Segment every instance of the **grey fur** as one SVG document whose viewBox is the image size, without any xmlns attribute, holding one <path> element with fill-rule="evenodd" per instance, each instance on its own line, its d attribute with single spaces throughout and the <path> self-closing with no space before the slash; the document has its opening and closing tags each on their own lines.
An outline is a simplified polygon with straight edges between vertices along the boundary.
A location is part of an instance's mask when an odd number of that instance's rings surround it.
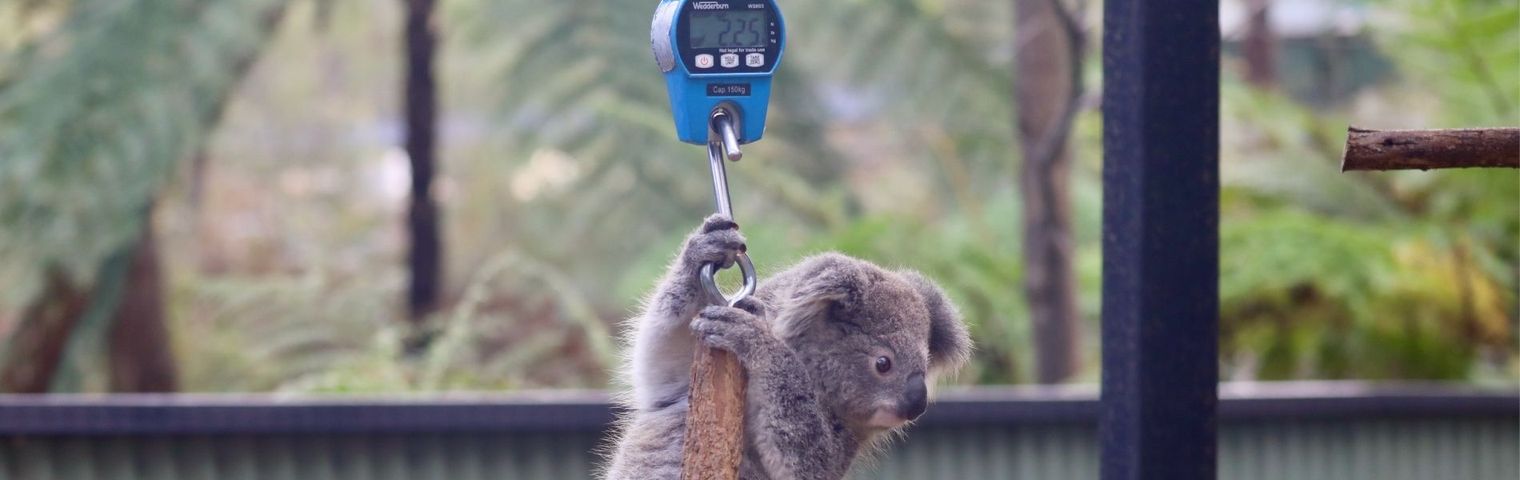
<svg viewBox="0 0 1520 480">
<path fill-rule="evenodd" d="M 679 479 L 693 348 L 699 343 L 734 352 L 748 374 L 744 449 L 739 478 L 747 480 L 836 480 L 844 477 L 857 458 L 879 440 L 923 411 L 926 385 L 935 374 L 955 371 L 970 355 L 971 341 L 959 316 L 940 288 L 917 272 L 889 270 L 833 252 L 812 257 L 762 282 L 755 296 L 734 308 L 707 305 L 695 277 L 704 262 L 732 263 L 735 252 L 744 250 L 744 240 L 734 223 L 715 214 L 689 238 L 640 316 L 631 319 L 626 376 L 631 390 L 624 399 L 626 410 L 605 477 L 610 480 Z M 889 356 L 892 366 L 884 375 L 875 370 L 877 356 Z"/>
</svg>

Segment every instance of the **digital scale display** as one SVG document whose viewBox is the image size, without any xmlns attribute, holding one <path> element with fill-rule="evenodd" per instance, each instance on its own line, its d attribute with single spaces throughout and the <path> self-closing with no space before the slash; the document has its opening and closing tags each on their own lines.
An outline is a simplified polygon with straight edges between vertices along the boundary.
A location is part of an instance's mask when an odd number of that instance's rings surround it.
<svg viewBox="0 0 1520 480">
<path fill-rule="evenodd" d="M 695 11 L 691 13 L 689 42 L 692 48 L 702 49 L 709 48 L 754 48 L 765 47 L 769 39 L 770 30 L 765 11 L 757 10 L 741 11 Z"/>
<path fill-rule="evenodd" d="M 737 129 L 734 140 L 741 144 L 753 142 L 763 137 L 773 75 L 782 57 L 786 38 L 784 21 L 775 0 L 661 0 L 651 23 L 650 45 L 657 64 L 664 74 L 679 140 L 690 143 L 709 146 L 714 132 L 713 116 L 720 110 L 725 111 Z"/>
</svg>

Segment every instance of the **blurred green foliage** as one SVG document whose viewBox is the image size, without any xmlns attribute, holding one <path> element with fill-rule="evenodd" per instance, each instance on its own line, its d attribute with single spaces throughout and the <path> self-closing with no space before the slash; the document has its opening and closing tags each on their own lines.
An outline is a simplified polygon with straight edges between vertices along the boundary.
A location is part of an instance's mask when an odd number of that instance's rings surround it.
<svg viewBox="0 0 1520 480">
<path fill-rule="evenodd" d="M 13 303 L 35 294 L 45 270 L 58 269 L 82 284 L 92 283 L 95 270 L 109 256 L 137 237 L 148 205 L 180 163 L 199 147 L 243 71 L 237 65 L 254 59 L 265 41 L 270 14 L 277 14 L 285 0 L 223 0 L 195 3 L 147 0 L 47 2 L 39 0 L 16 5 L 9 14 L 39 22 L 58 22 L 54 27 L 30 36 L 18 29 L 19 46 L 0 55 L 0 221 L 7 233 L 0 236 L 0 279 L 6 279 L 5 298 Z"/>
<path fill-rule="evenodd" d="M 399 355 L 403 200 L 392 186 L 405 159 L 397 154 L 400 22 L 396 1 L 296 2 L 211 136 L 207 113 L 231 85 L 229 62 L 258 44 L 248 12 L 274 3 L 254 0 L 101 2 L 37 0 L 33 8 L 0 7 L 0 69 L 0 276 L 7 285 L 34 285 L 40 270 L 63 264 L 82 279 L 133 236 L 147 201 L 159 192 L 176 344 L 187 389 L 213 391 L 363 391 L 604 386 L 613 379 L 618 321 L 632 313 L 684 236 L 711 208 L 703 148 L 675 142 L 663 88 L 646 46 L 650 4 L 621 1 L 442 1 L 443 180 L 450 299 L 430 323 L 439 341 L 420 359 Z M 1221 274 L 1223 364 L 1230 379 L 1344 378 L 1517 380 L 1516 356 L 1520 175 L 1513 171 L 1341 174 L 1337 165 L 1345 127 L 1448 127 L 1520 124 L 1520 7 L 1508 1 L 1347 2 L 1367 13 L 1372 43 L 1396 64 L 1396 73 L 1338 105 L 1303 106 L 1275 91 L 1253 90 L 1227 70 L 1223 94 Z M 960 383 L 1028 382 L 1032 356 L 1023 296 L 1013 116 L 1011 2 L 980 0 L 836 0 L 786 4 L 791 35 L 766 138 L 730 169 L 737 215 L 763 277 L 808 254 L 833 249 L 893 266 L 918 269 L 943 283 L 972 325 L 979 352 Z M 1100 275 L 1100 118 L 1092 108 L 1080 114 L 1073 137 L 1074 250 L 1084 319 L 1084 380 L 1096 380 Z M 190 152 L 203 144 L 211 167 L 204 177 L 170 182 Z M 23 286 L 0 298 L 0 335 L 31 289 Z M 188 195 L 202 181 L 204 198 Z M 1084 62 L 1096 74 L 1095 51 Z"/>
<path fill-rule="evenodd" d="M 60 372 L 53 380 L 54 389 L 77 390 L 99 369 L 104 336 L 126 275 L 125 261 L 141 231 L 152 203 L 181 161 L 199 149 L 248 64 L 255 60 L 285 4 L 284 0 L 223 0 L 193 3 L 157 1 L 33 0 L 0 7 L 0 21 L 7 33 L 0 36 L 0 68 L 0 229 L 0 306 L 24 304 L 38 295 L 46 278 L 62 278 L 71 285 L 98 285 L 90 306 L 69 341 Z M 0 342 L 0 358 L 7 358 L 8 342 Z M 0 312 L 0 327 L 9 322 Z"/>
</svg>

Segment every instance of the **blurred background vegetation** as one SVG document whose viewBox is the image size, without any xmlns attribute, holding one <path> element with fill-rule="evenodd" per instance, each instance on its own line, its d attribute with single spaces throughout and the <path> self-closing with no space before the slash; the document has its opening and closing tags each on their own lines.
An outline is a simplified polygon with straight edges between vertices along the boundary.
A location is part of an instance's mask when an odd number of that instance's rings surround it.
<svg viewBox="0 0 1520 480">
<path fill-rule="evenodd" d="M 13 0 L 0 5 L 0 388 L 9 391 L 373 391 L 606 387 L 617 358 L 617 334 L 686 234 L 712 207 L 703 149 L 675 141 L 662 81 L 647 49 L 651 1 L 407 0 Z M 1221 310 L 1223 379 L 1425 379 L 1517 384 L 1520 254 L 1520 172 L 1505 170 L 1341 174 L 1338 165 L 1345 127 L 1438 128 L 1520 125 L 1520 5 L 1510 0 L 1225 0 L 1223 7 Z M 1013 0 L 783 0 L 791 47 L 778 76 L 768 134 L 730 169 L 737 213 L 763 277 L 810 253 L 833 250 L 923 271 L 942 282 L 971 322 L 979 350 L 962 383 L 1096 381 L 1101 261 L 1099 5 Z M 419 131 L 405 111 L 420 38 L 405 35 L 409 19 L 436 34 L 436 177 L 427 185 L 442 240 L 437 278 L 415 274 L 407 259 L 417 231 L 407 133 Z M 1053 237 L 1067 288 L 1030 296 L 1024 245 Z M 1069 226 L 1029 236 L 1030 186 L 1055 185 Z M 1029 91 L 1062 83 L 1055 113 L 1031 128 Z M 419 303 L 406 292 L 420 278 L 439 293 Z M 1050 131 L 1070 146 L 1063 151 L 1032 148 Z M 1034 35 L 1041 18 L 1060 23 L 1056 39 Z"/>
</svg>

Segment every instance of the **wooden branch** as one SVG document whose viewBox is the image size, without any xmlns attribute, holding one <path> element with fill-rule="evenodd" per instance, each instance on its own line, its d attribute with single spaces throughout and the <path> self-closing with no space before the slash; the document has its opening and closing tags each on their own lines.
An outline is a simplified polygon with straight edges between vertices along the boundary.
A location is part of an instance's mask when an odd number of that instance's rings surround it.
<svg viewBox="0 0 1520 480">
<path fill-rule="evenodd" d="M 696 351 L 691 371 L 692 379 L 683 451 L 682 480 L 736 480 L 743 449 L 743 428 L 745 385 L 744 373 L 735 356 L 727 351 L 698 347 Z"/>
<path fill-rule="evenodd" d="M 1393 170 L 1492 167 L 1520 168 L 1520 128 L 1429 130 L 1397 130 L 1381 131 L 1353 127 L 1348 128 L 1347 142 L 1341 171 L 1370 170 Z"/>
</svg>

